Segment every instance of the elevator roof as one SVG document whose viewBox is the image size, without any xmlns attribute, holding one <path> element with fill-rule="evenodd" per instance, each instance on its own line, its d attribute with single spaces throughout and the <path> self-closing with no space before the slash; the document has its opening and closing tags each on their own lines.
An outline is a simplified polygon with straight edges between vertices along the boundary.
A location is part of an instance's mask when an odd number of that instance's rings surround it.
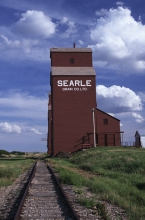
<svg viewBox="0 0 145 220">
<path fill-rule="evenodd" d="M 59 48 L 53 47 L 55 48 L 50 48 L 50 52 L 92 52 L 92 49 L 90 48 Z"/>
<path fill-rule="evenodd" d="M 71 75 L 78 76 L 76 75 L 96 76 L 96 73 L 93 67 L 52 67 L 51 72 L 51 73 L 53 76 L 56 75 Z"/>
</svg>

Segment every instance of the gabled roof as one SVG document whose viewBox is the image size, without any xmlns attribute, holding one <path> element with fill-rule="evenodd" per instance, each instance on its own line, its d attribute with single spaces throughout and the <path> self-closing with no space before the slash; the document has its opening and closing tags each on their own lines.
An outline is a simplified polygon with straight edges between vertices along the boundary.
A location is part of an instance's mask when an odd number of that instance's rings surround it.
<svg viewBox="0 0 145 220">
<path fill-rule="evenodd" d="M 114 117 L 111 115 L 97 108 L 96 109 L 104 114 L 105 114 L 110 117 L 114 118 L 116 120 L 121 121 L 115 117 Z"/>
<path fill-rule="evenodd" d="M 140 137 L 140 135 L 138 131 L 136 131 L 135 136 L 136 137 Z"/>
<path fill-rule="evenodd" d="M 145 136 L 145 131 L 141 129 L 140 132 L 138 132 L 140 136 L 141 138 L 141 136 Z"/>
<path fill-rule="evenodd" d="M 56 75 L 74 75 L 72 76 L 83 75 L 81 76 L 85 75 L 89 75 L 96 76 L 96 73 L 93 67 L 52 67 L 52 69 L 51 73 L 53 76 Z"/>
<path fill-rule="evenodd" d="M 53 52 L 92 52 L 92 49 L 90 48 L 61 48 L 53 47 L 55 48 L 50 48 L 50 53 Z"/>
</svg>

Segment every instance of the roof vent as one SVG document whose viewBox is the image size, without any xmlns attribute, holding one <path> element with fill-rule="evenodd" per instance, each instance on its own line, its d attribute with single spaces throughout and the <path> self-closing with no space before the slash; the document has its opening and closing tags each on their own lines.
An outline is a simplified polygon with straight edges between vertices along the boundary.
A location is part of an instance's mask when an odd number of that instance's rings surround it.
<svg viewBox="0 0 145 220">
<path fill-rule="evenodd" d="M 73 42 L 73 48 L 77 47 L 76 46 L 75 42 L 74 44 Z"/>
</svg>

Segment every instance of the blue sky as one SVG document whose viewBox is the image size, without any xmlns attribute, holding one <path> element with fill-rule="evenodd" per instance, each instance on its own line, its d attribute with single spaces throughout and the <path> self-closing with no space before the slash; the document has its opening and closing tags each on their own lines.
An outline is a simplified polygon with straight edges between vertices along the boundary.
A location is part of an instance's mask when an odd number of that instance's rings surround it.
<svg viewBox="0 0 145 220">
<path fill-rule="evenodd" d="M 145 6 L 143 0 L 126 1 L 84 0 L 20 0 L 0 0 L 0 149 L 26 151 L 46 151 L 46 141 L 41 141 L 41 138 L 45 138 L 47 134 L 47 113 L 48 93 L 50 90 L 49 82 L 50 62 L 50 47 L 72 47 L 74 41 L 77 47 L 91 47 L 93 51 L 93 64 L 97 74 L 96 82 L 97 100 L 98 108 L 111 114 L 121 120 L 121 130 L 124 131 L 124 142 L 133 142 L 135 131 L 138 130 L 140 134 L 145 135 L 145 49 Z"/>
</svg>

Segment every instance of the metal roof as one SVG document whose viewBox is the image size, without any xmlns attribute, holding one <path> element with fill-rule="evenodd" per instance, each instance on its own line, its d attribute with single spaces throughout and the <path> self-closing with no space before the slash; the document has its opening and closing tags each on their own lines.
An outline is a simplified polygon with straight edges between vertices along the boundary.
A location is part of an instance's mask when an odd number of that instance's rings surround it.
<svg viewBox="0 0 145 220">
<path fill-rule="evenodd" d="M 79 75 L 87 75 L 85 76 L 89 75 L 96 76 L 96 73 L 93 67 L 52 67 L 51 73 L 53 76 L 56 75 L 76 75 L 74 76 Z"/>
<path fill-rule="evenodd" d="M 92 49 L 90 48 L 61 48 L 53 47 L 55 48 L 50 48 L 50 52 L 92 52 Z"/>
<path fill-rule="evenodd" d="M 110 117 L 111 117 L 119 121 L 120 121 L 120 120 L 113 116 L 103 111 L 96 107 L 96 111 L 97 110 L 109 116 Z M 123 133 L 124 133 L 124 132 L 123 131 Z"/>
</svg>

